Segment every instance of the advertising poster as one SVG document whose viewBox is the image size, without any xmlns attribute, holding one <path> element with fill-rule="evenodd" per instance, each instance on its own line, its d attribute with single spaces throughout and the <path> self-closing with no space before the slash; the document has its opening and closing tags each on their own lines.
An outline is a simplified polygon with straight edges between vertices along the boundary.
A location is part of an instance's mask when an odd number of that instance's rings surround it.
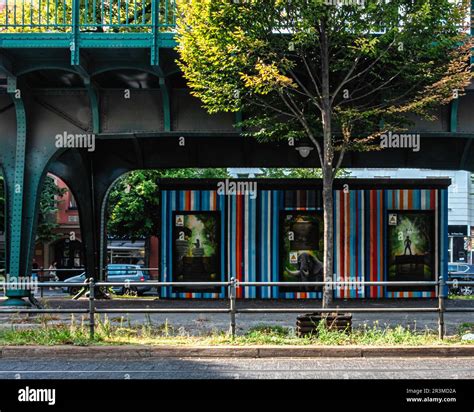
<svg viewBox="0 0 474 412">
<path fill-rule="evenodd" d="M 322 215 L 317 212 L 283 212 L 281 216 L 281 262 L 280 281 L 285 282 L 311 282 L 323 280 L 323 244 L 324 244 Z M 321 291 L 323 287 L 299 286 L 295 285 L 295 287 L 281 287 L 282 292 L 308 292 Z"/>
<path fill-rule="evenodd" d="M 174 243 L 173 280 L 179 282 L 217 282 L 221 281 L 219 259 L 219 216 L 218 212 L 175 212 L 174 217 Z M 177 292 L 215 292 L 217 288 L 209 287 L 186 286 L 186 287 L 172 288 Z"/>
<path fill-rule="evenodd" d="M 419 211 L 402 212 L 398 211 L 390 211 L 388 218 L 388 281 L 431 281 L 435 280 L 434 257 L 435 238 L 434 233 L 434 217 L 433 212 Z M 389 286 L 388 291 L 425 291 L 432 290 L 430 286 Z"/>
</svg>

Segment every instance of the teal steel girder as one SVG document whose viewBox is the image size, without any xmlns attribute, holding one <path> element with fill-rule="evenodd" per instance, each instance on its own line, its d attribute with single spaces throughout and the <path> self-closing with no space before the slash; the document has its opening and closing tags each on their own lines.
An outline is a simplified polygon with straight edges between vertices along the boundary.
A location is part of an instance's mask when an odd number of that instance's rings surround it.
<svg viewBox="0 0 474 412">
<path fill-rule="evenodd" d="M 59 48 L 67 49 L 71 50 L 71 46 L 74 42 L 77 51 L 83 48 L 136 48 L 151 49 L 152 54 L 155 53 L 157 46 L 164 48 L 174 48 L 178 45 L 175 37 L 175 33 L 168 32 L 150 33 L 90 33 L 80 32 L 75 34 L 71 33 L 0 33 L 0 48 L 9 49 Z"/>
<path fill-rule="evenodd" d="M 70 47 L 71 53 L 71 66 L 78 66 L 79 64 L 80 55 L 79 34 L 79 0 L 73 0 L 72 15 L 72 39 Z"/>
<path fill-rule="evenodd" d="M 12 247 L 10 261 L 10 275 L 16 277 L 21 275 L 20 268 L 21 231 L 17 229 L 22 227 L 23 198 L 24 182 L 25 161 L 26 153 L 26 115 L 23 101 L 21 96 L 15 96 L 16 92 L 16 79 L 8 77 L 8 93 L 12 96 L 15 106 L 17 126 L 16 145 L 14 182 L 13 197 L 13 206 L 12 215 L 10 220 L 11 242 Z"/>
<path fill-rule="evenodd" d="M 8 213 L 8 218 L 9 234 L 8 238 L 9 244 L 9 258 L 8 268 L 11 281 L 17 281 L 19 277 L 25 275 L 21 269 L 22 249 L 22 240 L 24 236 L 23 215 L 23 203 L 26 153 L 26 136 L 27 132 L 25 108 L 21 93 L 17 88 L 17 82 L 15 77 L 7 76 L 7 91 L 13 100 L 15 109 L 16 119 L 16 143 L 14 166 L 14 175 L 13 182 L 9 182 L 7 189 L 9 197 L 10 207 Z M 6 296 L 13 299 L 13 304 L 19 305 L 18 298 L 26 297 L 30 296 L 27 290 L 6 288 Z M 9 298 L 5 304 L 10 305 Z"/>
<path fill-rule="evenodd" d="M 158 28 L 159 23 L 158 18 L 159 20 L 159 13 L 157 9 L 157 3 L 155 0 L 152 4 L 152 39 L 151 54 L 150 52 L 151 58 L 151 66 L 159 66 L 159 51 L 161 44 L 159 33 L 159 26 Z"/>
</svg>

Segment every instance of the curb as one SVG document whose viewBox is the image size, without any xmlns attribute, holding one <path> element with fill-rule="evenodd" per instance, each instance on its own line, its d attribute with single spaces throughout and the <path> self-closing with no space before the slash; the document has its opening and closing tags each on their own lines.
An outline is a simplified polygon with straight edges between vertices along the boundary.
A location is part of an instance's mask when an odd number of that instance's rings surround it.
<svg viewBox="0 0 474 412">
<path fill-rule="evenodd" d="M 99 359 L 125 359 L 164 358 L 324 358 L 358 358 L 429 357 L 474 357 L 474 345 L 467 346 L 389 347 L 364 347 L 358 346 L 340 347 L 318 346 L 249 346 L 245 347 L 227 346 L 122 346 L 53 346 L 49 347 L 39 346 L 8 346 L 0 347 L 0 359 L 37 358 Z"/>
</svg>

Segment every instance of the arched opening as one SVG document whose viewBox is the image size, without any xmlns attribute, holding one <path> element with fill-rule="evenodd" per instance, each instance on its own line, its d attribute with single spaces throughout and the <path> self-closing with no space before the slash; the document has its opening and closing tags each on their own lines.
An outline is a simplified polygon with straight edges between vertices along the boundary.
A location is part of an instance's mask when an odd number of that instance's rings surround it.
<svg viewBox="0 0 474 412">
<path fill-rule="evenodd" d="M 40 198 L 38 217 L 38 222 L 32 266 L 42 276 L 46 279 L 53 273 L 61 280 L 80 274 L 84 267 L 84 253 L 81 238 L 79 214 L 76 201 L 71 191 L 63 180 L 52 174 L 47 174 L 43 183 Z"/>
<path fill-rule="evenodd" d="M 225 178 L 231 176 L 226 168 L 218 169 L 196 169 L 168 169 L 138 170 L 126 173 L 116 180 L 109 190 L 106 202 L 105 212 L 107 244 L 107 264 L 138 264 L 145 268 L 151 279 L 160 279 L 160 235 L 161 225 L 160 190 L 158 180 L 162 178 L 210 178 L 214 177 Z"/>
</svg>

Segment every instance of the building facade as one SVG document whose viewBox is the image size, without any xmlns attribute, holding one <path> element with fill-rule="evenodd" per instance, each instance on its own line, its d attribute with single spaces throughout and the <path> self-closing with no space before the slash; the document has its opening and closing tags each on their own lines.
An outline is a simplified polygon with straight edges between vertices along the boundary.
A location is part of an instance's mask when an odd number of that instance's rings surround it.
<svg viewBox="0 0 474 412">
<path fill-rule="evenodd" d="M 41 270 L 41 268 L 48 269 L 55 262 L 58 269 L 57 274 L 60 279 L 79 274 L 84 265 L 81 237 L 79 215 L 76 202 L 72 194 L 65 183 L 60 179 L 53 175 L 49 175 L 54 181 L 57 187 L 65 190 L 63 196 L 57 198 L 57 211 L 54 215 L 50 217 L 58 226 L 54 229 L 55 240 L 48 242 L 37 242 L 35 246 L 34 257 L 34 266 Z M 73 269 L 78 271 L 75 273 Z"/>
</svg>

